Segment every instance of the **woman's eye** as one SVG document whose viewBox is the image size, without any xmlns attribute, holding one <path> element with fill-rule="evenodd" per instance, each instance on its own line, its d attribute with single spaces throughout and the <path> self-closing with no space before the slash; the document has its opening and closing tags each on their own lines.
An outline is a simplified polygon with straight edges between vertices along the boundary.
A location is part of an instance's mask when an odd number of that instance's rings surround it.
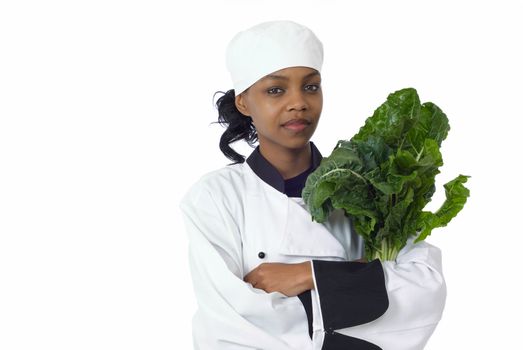
<svg viewBox="0 0 523 350">
<path fill-rule="evenodd" d="M 320 85 L 316 84 L 310 84 L 312 85 L 307 85 L 305 88 L 306 90 L 314 92 L 319 90 L 320 89 Z"/>
<path fill-rule="evenodd" d="M 273 87 L 275 88 L 271 88 L 267 90 L 267 93 L 270 94 L 276 94 L 280 91 L 282 91 L 282 89 L 281 88 Z"/>
</svg>

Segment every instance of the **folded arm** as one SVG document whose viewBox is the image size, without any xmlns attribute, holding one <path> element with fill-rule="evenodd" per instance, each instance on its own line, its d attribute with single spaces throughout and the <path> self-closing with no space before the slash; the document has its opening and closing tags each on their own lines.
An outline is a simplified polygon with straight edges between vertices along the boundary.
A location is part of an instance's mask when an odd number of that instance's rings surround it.
<svg viewBox="0 0 523 350">
<path fill-rule="evenodd" d="M 311 341 L 307 334 L 307 325 L 302 305 L 298 298 L 293 298 L 277 292 L 270 293 L 254 288 L 243 280 L 241 242 L 233 217 L 227 214 L 222 205 L 217 205 L 211 194 L 203 189 L 184 197 L 181 207 L 189 238 L 189 260 L 195 293 L 198 304 L 198 310 L 193 320 L 193 334 L 195 347 L 200 350 L 259 349 L 289 350 L 294 349 L 311 349 Z"/>
</svg>

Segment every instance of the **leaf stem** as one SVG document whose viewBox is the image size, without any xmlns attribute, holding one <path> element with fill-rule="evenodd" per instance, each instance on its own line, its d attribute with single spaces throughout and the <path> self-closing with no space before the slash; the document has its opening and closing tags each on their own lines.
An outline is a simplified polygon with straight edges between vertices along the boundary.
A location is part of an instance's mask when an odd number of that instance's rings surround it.
<svg viewBox="0 0 523 350">
<path fill-rule="evenodd" d="M 367 181 L 363 176 L 356 172 L 350 169 L 343 169 L 337 168 L 327 172 L 320 177 L 320 179 L 322 179 L 330 175 L 331 174 L 338 172 L 349 172 L 351 173 L 366 183 Z"/>
<path fill-rule="evenodd" d="M 424 145 L 418 154 L 417 152 L 417 154 L 416 161 L 418 162 L 421 157 L 421 154 L 422 156 L 424 149 Z"/>
<path fill-rule="evenodd" d="M 371 254 L 370 260 L 379 259 L 382 261 L 394 261 L 399 253 L 399 249 L 388 238 L 383 238 L 385 239 L 382 239 L 380 248 L 375 251 Z"/>
</svg>

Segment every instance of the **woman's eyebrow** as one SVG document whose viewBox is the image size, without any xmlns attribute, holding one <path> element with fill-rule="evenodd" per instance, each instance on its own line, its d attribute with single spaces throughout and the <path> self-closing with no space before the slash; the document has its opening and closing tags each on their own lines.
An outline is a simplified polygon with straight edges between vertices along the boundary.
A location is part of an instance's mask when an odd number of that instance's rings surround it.
<svg viewBox="0 0 523 350">
<path fill-rule="evenodd" d="M 266 76 L 262 79 L 276 79 L 288 81 L 290 79 L 286 76 L 278 75 L 274 74 L 270 74 Z M 315 71 L 316 72 L 312 72 L 303 77 L 303 80 L 305 80 L 311 77 L 316 75 L 320 75 L 319 72 Z"/>
</svg>

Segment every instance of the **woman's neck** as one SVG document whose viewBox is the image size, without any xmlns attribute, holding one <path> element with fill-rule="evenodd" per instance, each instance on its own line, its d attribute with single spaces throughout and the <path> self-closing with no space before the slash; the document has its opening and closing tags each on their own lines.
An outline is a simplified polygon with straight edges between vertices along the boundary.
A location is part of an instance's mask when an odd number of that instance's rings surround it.
<svg viewBox="0 0 523 350">
<path fill-rule="evenodd" d="M 295 149 L 283 149 L 281 148 L 268 146 L 260 143 L 260 152 L 265 159 L 275 167 L 283 178 L 284 179 L 288 179 L 296 176 L 307 170 L 311 165 L 311 147 L 309 142 L 301 148 Z"/>
</svg>

